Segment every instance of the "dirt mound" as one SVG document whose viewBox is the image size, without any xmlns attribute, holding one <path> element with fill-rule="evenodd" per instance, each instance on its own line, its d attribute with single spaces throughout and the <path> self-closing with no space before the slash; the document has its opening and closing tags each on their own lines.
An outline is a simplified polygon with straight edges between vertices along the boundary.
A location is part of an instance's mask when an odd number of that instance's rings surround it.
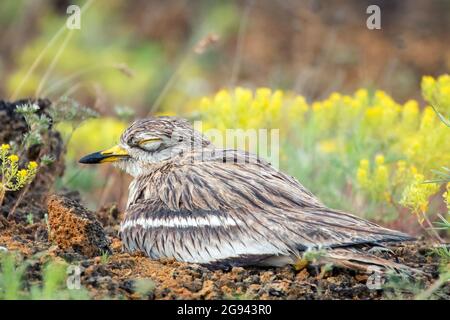
<svg viewBox="0 0 450 320">
<path fill-rule="evenodd" d="M 65 250 L 70 249 L 87 257 L 92 257 L 111 253 L 109 246 L 109 241 L 106 237 L 102 227 L 93 213 L 89 211 L 77 202 L 66 197 L 52 195 L 48 201 L 49 240 L 54 242 L 61 248 Z"/>
</svg>

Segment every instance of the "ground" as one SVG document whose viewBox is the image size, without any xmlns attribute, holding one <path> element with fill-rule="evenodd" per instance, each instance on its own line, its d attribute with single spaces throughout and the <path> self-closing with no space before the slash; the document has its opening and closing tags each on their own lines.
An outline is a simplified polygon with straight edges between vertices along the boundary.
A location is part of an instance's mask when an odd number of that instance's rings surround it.
<svg viewBox="0 0 450 320">
<path fill-rule="evenodd" d="M 394 282 L 393 288 L 384 290 L 370 289 L 366 285 L 369 275 L 337 268 L 323 268 L 310 264 L 299 270 L 291 266 L 280 268 L 233 268 L 229 270 L 210 270 L 202 266 L 169 260 L 152 260 L 139 253 L 128 254 L 122 251 L 122 245 L 117 233 L 121 215 L 114 206 L 105 207 L 95 213 L 87 211 L 76 201 L 64 197 L 52 196 L 48 198 L 48 225 L 43 221 L 38 223 L 28 224 L 0 218 L 0 246 L 6 247 L 10 251 L 17 251 L 34 262 L 26 268 L 25 279 L 33 283 L 41 281 L 41 272 L 44 264 L 50 260 L 63 260 L 72 265 L 80 266 L 81 274 L 81 285 L 87 289 L 92 298 L 159 299 L 363 299 L 414 298 L 414 287 L 426 288 L 430 286 L 438 277 L 439 258 L 430 254 L 430 244 L 420 241 L 390 246 L 399 262 L 423 271 L 427 274 L 407 281 L 407 285 Z M 450 294 L 450 285 L 446 286 L 433 297 L 446 299 Z M 73 228 L 74 221 L 78 221 L 77 233 L 71 234 L 68 228 Z M 148 287 L 144 293 L 139 287 L 143 280 Z M 103 250 L 99 250 L 98 246 L 103 246 Z"/>
</svg>

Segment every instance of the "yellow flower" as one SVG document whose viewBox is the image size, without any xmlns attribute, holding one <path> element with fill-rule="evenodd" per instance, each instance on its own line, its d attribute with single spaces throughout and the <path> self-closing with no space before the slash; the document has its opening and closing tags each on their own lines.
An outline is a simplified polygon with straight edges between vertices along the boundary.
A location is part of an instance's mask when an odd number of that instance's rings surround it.
<svg viewBox="0 0 450 320">
<path fill-rule="evenodd" d="M 404 184 L 410 176 L 410 170 L 408 170 L 406 161 L 402 160 L 398 160 L 397 163 L 395 174 L 393 178 L 393 184 L 397 186 L 400 185 Z"/>
<path fill-rule="evenodd" d="M 435 183 L 424 183 L 425 177 L 421 174 L 415 174 L 413 182 L 408 186 L 407 186 L 403 192 L 402 199 L 400 200 L 400 204 L 410 209 L 417 215 L 419 223 L 422 223 L 425 215 L 428 209 L 429 198 L 437 192 L 439 191 L 439 185 Z"/>
<path fill-rule="evenodd" d="M 367 170 L 360 168 L 358 168 L 357 173 L 357 180 L 359 185 L 363 188 L 367 187 L 368 183 L 369 183 L 368 174 Z"/>
<path fill-rule="evenodd" d="M 329 139 L 331 140 L 324 140 L 320 142 L 319 143 L 318 147 L 321 152 L 324 153 L 333 153 L 337 151 L 337 144 L 335 140 Z"/>
<path fill-rule="evenodd" d="M 10 149 L 10 145 L 8 144 L 2 144 L 0 148 L 2 152 L 3 151 L 8 151 Z"/>
<path fill-rule="evenodd" d="M 386 165 L 377 165 L 374 175 L 374 183 L 376 186 L 379 192 L 385 191 L 388 187 L 389 183 L 389 173 L 388 169 Z"/>
<path fill-rule="evenodd" d="M 13 163 L 14 163 L 18 162 L 19 158 L 17 155 L 13 154 L 14 155 L 11 155 L 7 158 Z"/>
<path fill-rule="evenodd" d="M 30 163 L 29 161 L 28 168 L 32 170 L 37 168 L 38 166 L 38 165 L 35 161 L 31 161 Z"/>
<path fill-rule="evenodd" d="M 374 195 L 378 200 L 386 199 L 385 194 L 389 192 L 389 171 L 387 165 L 385 165 L 385 161 L 384 156 L 379 154 L 375 158 L 375 163 L 376 165 L 374 170 L 373 179 L 373 189 Z"/>
<path fill-rule="evenodd" d="M 364 189 L 368 189 L 370 187 L 369 172 L 369 168 L 370 162 L 366 159 L 362 159 L 357 170 L 357 181 L 359 186 Z"/>
<path fill-rule="evenodd" d="M 380 165 L 384 164 L 384 156 L 382 155 L 377 155 L 375 159 L 375 163 L 378 165 Z"/>
<path fill-rule="evenodd" d="M 421 121 L 420 125 L 420 129 L 425 131 L 429 131 L 433 127 L 436 116 L 432 108 L 428 106 L 428 107 L 425 108 L 423 112 Z"/>
<path fill-rule="evenodd" d="M 23 180 L 27 177 L 28 173 L 29 172 L 25 169 L 22 169 L 17 172 L 17 177 L 18 175 L 19 180 Z"/>
<path fill-rule="evenodd" d="M 416 130 L 419 119 L 419 106 L 417 102 L 418 101 L 410 100 L 404 104 L 402 112 L 402 118 L 405 129 L 410 130 Z"/>
<path fill-rule="evenodd" d="M 424 76 L 422 79 L 422 81 L 421 86 L 424 93 L 428 93 L 432 90 L 435 85 L 436 82 L 434 78 L 430 76 Z"/>
<path fill-rule="evenodd" d="M 360 160 L 360 167 L 364 169 L 368 169 L 369 167 L 369 160 L 365 159 L 361 159 L 363 160 Z"/>
<path fill-rule="evenodd" d="M 366 110 L 366 117 L 368 121 L 379 121 L 377 120 L 381 117 L 382 113 L 383 112 L 381 107 L 371 107 Z"/>
<path fill-rule="evenodd" d="M 332 101 L 336 101 L 340 99 L 341 99 L 341 94 L 337 93 L 338 92 L 334 92 L 330 95 L 329 99 L 334 100 Z"/>
</svg>

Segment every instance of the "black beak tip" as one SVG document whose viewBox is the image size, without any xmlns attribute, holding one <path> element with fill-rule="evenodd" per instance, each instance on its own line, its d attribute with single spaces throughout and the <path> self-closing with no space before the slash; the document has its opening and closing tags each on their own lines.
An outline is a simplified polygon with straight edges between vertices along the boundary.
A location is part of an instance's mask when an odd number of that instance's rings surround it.
<svg viewBox="0 0 450 320">
<path fill-rule="evenodd" d="M 80 159 L 79 158 L 79 163 L 86 164 L 96 164 L 98 163 L 105 158 L 100 152 L 96 152 L 85 156 Z"/>
</svg>

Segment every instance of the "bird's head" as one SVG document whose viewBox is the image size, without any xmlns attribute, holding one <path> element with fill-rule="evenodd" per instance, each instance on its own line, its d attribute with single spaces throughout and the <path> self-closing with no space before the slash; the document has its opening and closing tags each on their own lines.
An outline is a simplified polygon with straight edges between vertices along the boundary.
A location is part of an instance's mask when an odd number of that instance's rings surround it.
<svg viewBox="0 0 450 320">
<path fill-rule="evenodd" d="M 90 164 L 112 162 L 132 176 L 138 176 L 147 172 L 150 165 L 171 159 L 179 155 L 184 152 L 188 152 L 196 148 L 201 148 L 206 147 L 211 143 L 201 133 L 195 130 L 187 120 L 175 117 L 156 117 L 136 121 L 129 126 L 121 136 L 119 144 L 109 149 L 90 154 L 80 159 L 79 163 Z"/>
</svg>

